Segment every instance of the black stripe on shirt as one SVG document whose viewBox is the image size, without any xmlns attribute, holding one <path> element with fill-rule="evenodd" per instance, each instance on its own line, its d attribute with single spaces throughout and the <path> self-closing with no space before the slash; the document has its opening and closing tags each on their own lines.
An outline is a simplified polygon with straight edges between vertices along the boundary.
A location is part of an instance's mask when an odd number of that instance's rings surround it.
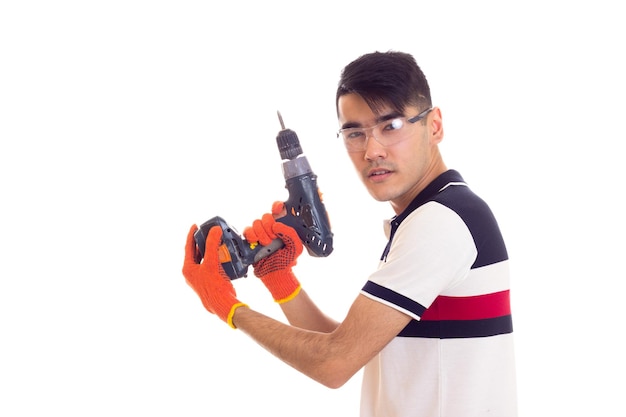
<svg viewBox="0 0 626 417">
<path fill-rule="evenodd" d="M 464 338 L 486 337 L 504 334 L 512 333 L 513 329 L 511 315 L 508 315 L 494 318 L 477 320 L 454 320 L 432 321 L 422 321 L 412 320 L 398 335 L 398 337 L 437 338 L 441 339 Z"/>
<path fill-rule="evenodd" d="M 390 289 L 384 287 L 371 281 L 367 281 L 362 290 L 376 297 L 387 301 L 401 308 L 411 312 L 420 317 L 425 312 L 426 308 L 420 304 Z"/>
</svg>

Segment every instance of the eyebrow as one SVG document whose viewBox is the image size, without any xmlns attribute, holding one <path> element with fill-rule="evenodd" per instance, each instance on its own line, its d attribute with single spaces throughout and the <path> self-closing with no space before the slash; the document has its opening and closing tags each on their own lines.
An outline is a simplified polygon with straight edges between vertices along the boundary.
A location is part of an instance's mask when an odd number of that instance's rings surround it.
<svg viewBox="0 0 626 417">
<path fill-rule="evenodd" d="M 395 110 L 383 115 L 378 116 L 375 120 L 374 126 L 385 121 L 405 116 L 403 114 Z M 361 123 L 348 121 L 342 125 L 340 130 L 354 128 L 360 128 L 364 126 Z"/>
</svg>

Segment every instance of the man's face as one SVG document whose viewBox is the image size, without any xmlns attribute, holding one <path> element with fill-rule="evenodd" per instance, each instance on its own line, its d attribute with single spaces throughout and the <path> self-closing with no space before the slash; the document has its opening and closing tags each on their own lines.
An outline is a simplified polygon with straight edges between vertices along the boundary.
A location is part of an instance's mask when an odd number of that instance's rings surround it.
<svg viewBox="0 0 626 417">
<path fill-rule="evenodd" d="M 425 124 L 417 122 L 411 128 L 411 134 L 404 140 L 389 146 L 383 146 L 374 138 L 379 130 L 369 130 L 365 150 L 348 153 L 362 181 L 373 198 L 379 201 L 390 201 L 397 214 L 404 210 L 419 192 L 438 175 L 445 170 L 437 146 L 443 135 L 439 108 L 435 108 L 425 119 Z M 340 97 L 338 103 L 340 127 L 371 127 L 384 120 L 386 115 L 393 113 L 392 109 L 388 107 L 381 108 L 379 113 L 374 113 L 360 95 L 350 93 Z M 422 109 L 415 107 L 406 107 L 405 116 L 411 117 L 417 115 Z"/>
</svg>

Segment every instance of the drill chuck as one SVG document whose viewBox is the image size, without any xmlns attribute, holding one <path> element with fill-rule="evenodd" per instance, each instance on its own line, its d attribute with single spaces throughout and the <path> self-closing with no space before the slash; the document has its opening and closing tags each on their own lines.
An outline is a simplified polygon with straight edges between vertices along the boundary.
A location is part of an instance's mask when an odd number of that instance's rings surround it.
<svg viewBox="0 0 626 417">
<path fill-rule="evenodd" d="M 297 134 L 293 130 L 289 129 L 284 129 L 279 132 L 276 139 L 278 148 L 280 153 L 281 159 L 286 160 L 286 159 L 291 160 L 295 158 L 299 155 L 303 153 Z"/>
</svg>

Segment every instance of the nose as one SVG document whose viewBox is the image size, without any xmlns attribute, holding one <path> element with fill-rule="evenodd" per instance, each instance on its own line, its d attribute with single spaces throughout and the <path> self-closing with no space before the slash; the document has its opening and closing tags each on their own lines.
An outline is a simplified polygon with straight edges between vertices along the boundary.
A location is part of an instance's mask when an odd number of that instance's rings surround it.
<svg viewBox="0 0 626 417">
<path fill-rule="evenodd" d="M 386 148 L 377 140 L 373 130 L 370 130 L 366 138 L 365 151 L 364 158 L 367 160 L 374 160 L 384 158 L 387 156 Z"/>
</svg>

